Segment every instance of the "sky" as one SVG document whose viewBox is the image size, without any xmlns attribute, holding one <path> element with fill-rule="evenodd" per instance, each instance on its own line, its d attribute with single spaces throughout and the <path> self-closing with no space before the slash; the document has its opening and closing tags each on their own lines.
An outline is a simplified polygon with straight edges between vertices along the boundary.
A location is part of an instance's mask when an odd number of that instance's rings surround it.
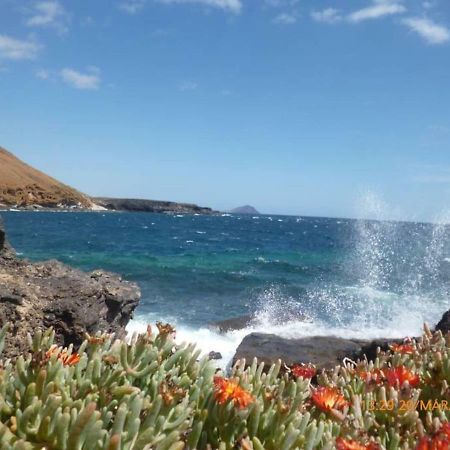
<svg viewBox="0 0 450 450">
<path fill-rule="evenodd" d="M 381 213 L 409 220 L 432 220 L 450 210 L 450 1 L 444 0 L 165 0 L 0 0 L 0 144 L 28 163 L 90 195 L 145 198 L 189 202 L 224 210 L 249 203 L 264 213 L 342 217 L 363 217 Z"/>
</svg>

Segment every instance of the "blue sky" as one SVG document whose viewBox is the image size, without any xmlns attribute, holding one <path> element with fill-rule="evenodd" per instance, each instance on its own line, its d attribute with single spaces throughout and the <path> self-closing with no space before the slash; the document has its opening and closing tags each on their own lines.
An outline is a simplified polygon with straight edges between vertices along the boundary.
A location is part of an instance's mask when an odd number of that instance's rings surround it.
<svg viewBox="0 0 450 450">
<path fill-rule="evenodd" d="M 264 212 L 351 217 L 372 214 L 365 197 L 381 199 L 396 218 L 431 219 L 450 207 L 450 5 L 448 0 L 353 0 L 104 0 L 50 1 L 0 0 L 0 144 L 31 164 L 89 194 L 195 202 L 225 210 L 248 202 Z"/>
</svg>

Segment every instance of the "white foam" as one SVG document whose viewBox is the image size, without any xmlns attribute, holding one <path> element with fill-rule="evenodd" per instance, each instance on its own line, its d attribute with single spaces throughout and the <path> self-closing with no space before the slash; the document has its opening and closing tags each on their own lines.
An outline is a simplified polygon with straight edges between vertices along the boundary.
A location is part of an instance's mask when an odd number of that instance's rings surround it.
<svg viewBox="0 0 450 450">
<path fill-rule="evenodd" d="M 186 342 L 196 343 L 197 347 L 201 350 L 203 355 L 207 355 L 212 351 L 221 353 L 223 359 L 215 361 L 220 368 L 226 369 L 231 362 L 238 346 L 247 335 L 254 332 L 273 334 L 289 339 L 317 336 L 332 336 L 344 338 L 365 339 L 390 338 L 400 338 L 419 335 L 423 324 L 420 315 L 412 315 L 407 323 L 392 317 L 391 327 L 380 327 L 375 324 L 369 327 L 356 323 L 347 327 L 332 327 L 320 322 L 312 322 L 296 321 L 279 325 L 269 325 L 265 323 L 258 323 L 253 326 L 243 329 L 221 334 L 207 327 L 194 328 L 181 325 L 176 328 L 176 343 Z M 145 332 L 148 323 L 143 317 L 139 317 L 129 323 L 126 330 L 131 334 L 135 332 Z"/>
</svg>

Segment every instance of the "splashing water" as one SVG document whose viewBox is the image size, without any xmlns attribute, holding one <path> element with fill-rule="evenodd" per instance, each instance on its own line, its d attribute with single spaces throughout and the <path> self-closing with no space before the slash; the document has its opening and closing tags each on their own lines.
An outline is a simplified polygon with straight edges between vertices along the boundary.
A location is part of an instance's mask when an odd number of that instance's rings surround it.
<svg viewBox="0 0 450 450">
<path fill-rule="evenodd" d="M 222 366 L 231 359 L 237 346 L 246 334 L 256 331 L 290 337 L 329 335 L 365 338 L 416 335 L 425 321 L 433 325 L 449 307 L 450 273 L 450 214 L 444 214 L 431 224 L 392 221 L 399 215 L 393 209 L 374 194 L 368 193 L 359 204 L 359 214 L 366 220 L 285 217 L 281 218 L 262 216 L 258 218 L 228 215 L 221 217 L 190 216 L 176 217 L 148 214 L 68 214 L 11 212 L 4 215 L 13 245 L 26 257 L 37 259 L 57 258 L 82 269 L 91 270 L 100 267 L 123 274 L 125 278 L 140 284 L 143 299 L 134 320 L 129 325 L 129 330 L 145 330 L 146 322 L 171 321 L 178 328 L 178 340 L 196 341 L 204 352 L 219 351 L 223 356 Z M 208 323 L 252 313 L 254 319 L 246 329 L 220 335 L 207 327 Z"/>
</svg>

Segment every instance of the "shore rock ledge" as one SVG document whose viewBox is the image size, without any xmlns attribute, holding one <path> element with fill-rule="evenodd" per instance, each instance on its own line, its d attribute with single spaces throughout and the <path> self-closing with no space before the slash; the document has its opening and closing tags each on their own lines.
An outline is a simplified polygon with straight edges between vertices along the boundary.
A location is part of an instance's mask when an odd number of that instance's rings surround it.
<svg viewBox="0 0 450 450">
<path fill-rule="evenodd" d="M 7 243 L 3 226 L 0 218 L 0 326 L 7 322 L 11 324 L 10 337 L 6 344 L 5 355 L 10 358 L 19 355 L 27 348 L 26 339 L 27 333 L 32 333 L 36 330 L 51 327 L 55 328 L 57 344 L 66 346 L 70 344 L 79 345 L 83 340 L 86 332 L 92 334 L 99 330 L 110 333 L 115 333 L 119 337 L 125 336 L 125 328 L 140 300 L 140 291 L 137 285 L 124 281 L 117 275 L 99 270 L 88 274 L 56 261 L 34 263 L 17 258 Z"/>
</svg>

